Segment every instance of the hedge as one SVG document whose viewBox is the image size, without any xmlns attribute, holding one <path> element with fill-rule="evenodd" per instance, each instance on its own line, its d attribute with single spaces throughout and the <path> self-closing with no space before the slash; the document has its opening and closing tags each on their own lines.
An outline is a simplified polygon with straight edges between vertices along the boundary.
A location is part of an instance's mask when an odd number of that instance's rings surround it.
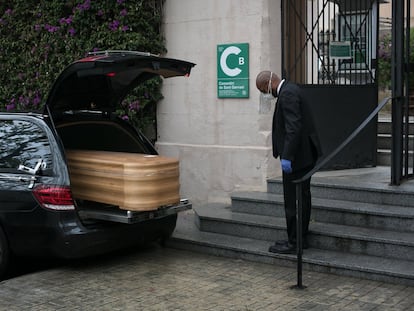
<svg viewBox="0 0 414 311">
<path fill-rule="evenodd" d="M 90 51 L 115 50 L 130 50 L 150 52 L 154 54 L 162 54 L 166 52 L 164 39 L 160 30 L 162 18 L 162 7 L 164 0 L 68 0 L 64 1 L 52 0 L 14 0 L 0 2 L 0 111 L 41 110 L 52 84 L 60 72 L 73 61 L 86 56 Z M 155 103 L 161 98 L 161 79 L 153 79 L 137 89 L 123 101 L 117 112 L 125 119 L 129 119 L 136 127 L 145 128 L 149 122 L 154 122 Z"/>
</svg>

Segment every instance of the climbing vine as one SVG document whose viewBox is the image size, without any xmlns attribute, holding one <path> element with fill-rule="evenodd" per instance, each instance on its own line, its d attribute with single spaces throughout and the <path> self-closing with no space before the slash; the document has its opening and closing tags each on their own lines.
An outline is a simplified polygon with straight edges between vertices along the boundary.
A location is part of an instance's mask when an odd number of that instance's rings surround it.
<svg viewBox="0 0 414 311">
<path fill-rule="evenodd" d="M 88 52 L 104 50 L 130 50 L 150 52 L 154 54 L 162 54 L 166 52 L 163 37 L 160 30 L 163 0 L 80 0 L 52 1 L 44 0 L 38 1 L 13 0 L 0 2 L 0 111 L 40 110 L 45 103 L 49 90 L 60 72 L 73 61 L 86 56 Z M 118 112 L 124 119 L 128 119 L 136 126 L 143 128 L 155 120 L 155 104 L 161 97 L 161 79 L 153 79 L 132 92 L 118 108 Z"/>
</svg>

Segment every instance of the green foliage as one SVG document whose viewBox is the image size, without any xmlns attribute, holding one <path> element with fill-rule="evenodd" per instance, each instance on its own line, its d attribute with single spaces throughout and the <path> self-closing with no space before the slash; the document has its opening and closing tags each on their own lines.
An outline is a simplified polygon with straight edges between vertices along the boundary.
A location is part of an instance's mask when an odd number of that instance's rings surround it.
<svg viewBox="0 0 414 311">
<path fill-rule="evenodd" d="M 164 39 L 160 32 L 161 17 L 163 0 L 42 0 L 38 1 L 18 0 L 0 1 L 0 83 L 0 110 L 14 111 L 21 110 L 40 110 L 45 102 L 50 88 L 60 72 L 69 64 L 75 60 L 86 56 L 89 51 L 110 50 L 130 50 L 150 52 L 154 54 L 165 53 Z M 142 128 L 149 122 L 153 122 L 155 109 L 151 108 L 162 96 L 160 92 L 161 79 L 154 79 L 132 92 L 121 105 L 118 111 L 124 118 L 128 118 L 133 124 Z M 128 106 L 134 109 L 128 110 Z"/>
<path fill-rule="evenodd" d="M 391 86 L 391 46 L 392 48 L 391 41 L 391 34 L 385 34 L 380 38 L 378 54 L 378 76 L 377 76 L 379 88 L 383 90 L 388 90 Z"/>
<path fill-rule="evenodd" d="M 378 84 L 380 89 L 387 90 L 391 88 L 391 73 L 392 65 L 391 61 L 392 45 L 392 39 L 391 34 L 386 34 L 379 38 L 378 61 Z M 414 28 L 410 28 L 410 54 L 406 63 L 410 63 L 414 64 Z M 411 72 L 409 76 L 410 87 L 414 85 L 414 72 Z"/>
</svg>

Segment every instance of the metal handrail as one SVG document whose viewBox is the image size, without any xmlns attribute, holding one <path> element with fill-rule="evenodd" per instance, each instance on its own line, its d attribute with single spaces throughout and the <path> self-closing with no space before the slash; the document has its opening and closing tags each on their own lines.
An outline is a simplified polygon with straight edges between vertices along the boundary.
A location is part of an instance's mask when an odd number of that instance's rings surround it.
<svg viewBox="0 0 414 311">
<path fill-rule="evenodd" d="M 388 97 L 383 99 L 377 107 L 372 112 L 350 135 L 333 151 L 327 156 L 315 165 L 315 167 L 301 178 L 293 181 L 296 185 L 297 201 L 297 265 L 297 283 L 296 287 L 302 289 L 304 288 L 302 281 L 302 255 L 303 251 L 302 230 L 302 214 L 303 204 L 301 196 L 302 190 L 302 183 L 306 180 L 310 178 L 318 171 L 327 164 L 340 152 L 358 135 L 388 102 L 392 97 Z"/>
</svg>

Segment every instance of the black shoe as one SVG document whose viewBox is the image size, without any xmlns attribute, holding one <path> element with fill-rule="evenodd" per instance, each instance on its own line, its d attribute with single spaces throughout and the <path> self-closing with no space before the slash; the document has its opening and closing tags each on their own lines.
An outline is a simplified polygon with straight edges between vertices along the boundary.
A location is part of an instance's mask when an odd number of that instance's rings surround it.
<svg viewBox="0 0 414 311">
<path fill-rule="evenodd" d="M 273 245 L 269 247 L 269 252 L 283 254 L 295 254 L 296 252 L 296 245 L 288 243 L 284 244 L 278 245 Z"/>
<path fill-rule="evenodd" d="M 288 240 L 277 240 L 276 242 L 275 240 L 274 246 L 282 245 L 286 245 L 288 244 Z"/>
<path fill-rule="evenodd" d="M 281 246 L 286 246 L 289 242 L 286 240 L 279 240 L 275 241 L 274 245 L 275 247 L 279 246 L 283 245 Z M 302 249 L 308 249 L 309 247 L 307 240 L 308 239 L 304 239 L 302 242 Z M 294 243 L 290 243 L 291 244 L 296 244 Z"/>
</svg>

